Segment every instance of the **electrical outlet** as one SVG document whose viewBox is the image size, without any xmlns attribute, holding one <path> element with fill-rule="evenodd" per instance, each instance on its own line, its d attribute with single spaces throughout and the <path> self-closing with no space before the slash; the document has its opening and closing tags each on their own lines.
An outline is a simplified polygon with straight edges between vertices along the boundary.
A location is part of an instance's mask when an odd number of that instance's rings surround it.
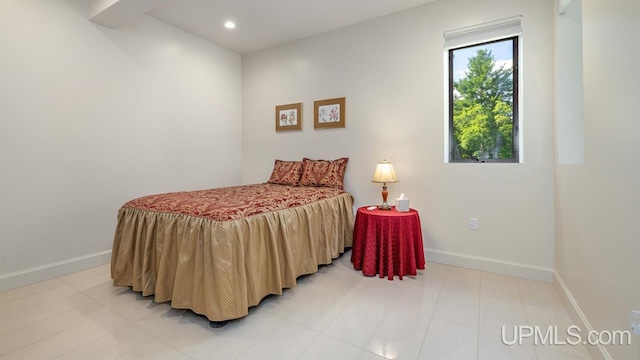
<svg viewBox="0 0 640 360">
<path fill-rule="evenodd" d="M 472 230 L 476 231 L 480 229 L 479 228 L 478 219 L 476 218 L 470 218 L 469 225 L 469 229 Z"/>
<path fill-rule="evenodd" d="M 632 310 L 630 314 L 630 320 L 632 332 L 637 335 L 640 335 L 640 311 L 636 310 Z"/>
</svg>

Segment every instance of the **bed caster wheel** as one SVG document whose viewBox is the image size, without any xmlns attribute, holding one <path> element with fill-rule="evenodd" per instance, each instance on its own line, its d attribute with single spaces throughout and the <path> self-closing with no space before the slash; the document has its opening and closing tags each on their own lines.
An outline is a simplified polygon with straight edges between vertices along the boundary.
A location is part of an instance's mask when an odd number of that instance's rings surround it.
<svg viewBox="0 0 640 360">
<path fill-rule="evenodd" d="M 209 326 L 212 328 L 220 328 L 226 325 L 227 325 L 228 321 L 209 321 Z"/>
</svg>

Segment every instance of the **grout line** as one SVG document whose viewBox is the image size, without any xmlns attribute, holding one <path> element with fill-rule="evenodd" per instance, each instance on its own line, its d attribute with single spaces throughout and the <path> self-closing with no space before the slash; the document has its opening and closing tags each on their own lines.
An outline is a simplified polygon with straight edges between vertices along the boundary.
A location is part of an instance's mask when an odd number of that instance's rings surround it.
<svg viewBox="0 0 640 360">
<path fill-rule="evenodd" d="M 135 322 L 128 319 L 112 310 L 111 306 L 108 306 L 102 302 L 92 298 L 88 295 L 83 292 L 94 288 L 92 287 L 81 292 L 85 295 L 90 298 L 95 302 L 106 309 L 111 315 L 116 316 L 127 322 L 130 326 L 135 327 L 140 330 L 151 336 L 150 339 L 133 347 L 128 351 L 119 355 L 113 360 L 120 358 L 125 355 L 132 352 L 139 347 L 145 344 L 149 343 L 154 340 L 167 346 L 182 355 L 188 357 L 185 353 L 174 347 L 159 337 L 153 334 L 142 327 L 137 325 Z M 153 299 L 146 298 L 140 299 L 133 299 L 133 301 L 150 301 L 155 304 L 160 304 L 155 302 L 155 294 Z M 129 287 L 128 291 L 130 292 L 137 293 Z M 116 331 L 111 331 L 106 336 L 110 335 Z M 111 294 L 107 297 L 113 297 L 113 294 Z M 137 322 L 143 318 L 136 320 Z M 182 309 L 174 309 L 177 310 L 184 310 Z M 193 348 L 189 348 L 190 351 Z"/>
<path fill-rule="evenodd" d="M 265 313 L 276 318 L 281 320 L 282 322 L 269 331 L 260 336 L 238 356 L 244 355 L 275 331 L 288 324 L 294 324 L 305 328 L 316 333 L 315 338 L 301 351 L 299 357 L 306 352 L 311 346 L 316 341 L 323 335 L 354 347 L 360 349 L 360 355 L 369 351 L 365 348 L 374 335 L 381 329 L 386 319 L 390 317 L 390 312 L 393 307 L 421 315 L 426 316 L 418 311 L 407 309 L 401 306 L 397 306 L 392 303 L 380 302 L 374 299 L 370 300 L 364 299 L 366 301 L 382 304 L 386 307 L 382 319 L 377 325 L 365 343 L 364 347 L 357 346 L 339 338 L 334 337 L 325 333 L 326 329 L 330 327 L 336 320 L 338 320 L 350 305 L 358 301 L 358 294 L 353 295 L 350 291 L 356 291 L 361 292 L 372 286 L 376 286 L 377 282 L 364 280 L 360 279 L 351 289 L 344 293 L 345 297 L 343 308 L 335 318 L 321 331 L 316 330 L 306 325 L 297 323 L 282 316 L 266 311 Z M 152 334 L 147 330 L 137 325 L 132 321 L 117 313 L 105 303 L 88 295 L 87 292 L 96 287 L 82 290 L 78 289 L 72 284 L 62 279 L 62 277 L 55 278 L 63 285 L 53 288 L 54 290 L 63 286 L 68 286 L 76 291 L 75 293 L 56 300 L 65 299 L 76 294 L 81 294 L 90 298 L 90 303 L 79 305 L 62 312 L 48 316 L 36 322 L 24 325 L 5 333 L 10 333 L 17 330 L 51 318 L 75 311 L 80 307 L 94 303 L 107 310 L 107 313 L 103 315 L 116 317 L 125 321 L 124 326 L 133 326 L 152 337 L 146 341 L 132 346 L 126 351 L 117 356 L 121 357 L 132 352 L 137 348 L 145 344 L 155 341 L 163 344 L 169 347 L 186 358 L 190 358 L 186 353 L 200 344 L 200 343 L 183 351 L 175 348 L 160 338 Z M 469 326 L 458 324 L 454 321 L 438 318 L 435 314 L 439 303 L 442 299 L 442 289 L 444 288 L 447 277 L 452 275 L 449 267 L 446 267 L 442 278 L 443 280 L 439 287 L 430 321 L 422 338 L 418 353 L 418 359 L 424 350 L 424 345 L 434 319 L 438 319 L 444 321 L 468 328 Z M 480 354 L 480 317 L 482 305 L 482 291 L 483 285 L 485 286 L 490 283 L 480 276 L 480 290 L 477 295 L 479 307 L 478 321 L 476 330 L 477 332 L 477 345 L 476 350 L 478 359 Z M 21 349 L 46 340 L 61 333 L 71 330 L 86 323 L 95 321 L 96 317 L 88 317 L 79 323 L 69 328 L 57 332 L 7 353 L 10 354 Z M 56 357 L 57 359 L 75 351 L 82 349 L 112 334 L 118 330 L 111 330 L 107 334 L 82 345 L 74 348 Z M 531 324 L 525 307 L 520 283 L 516 278 L 516 283 L 518 294 L 527 324 Z M 402 284 L 408 286 L 418 286 L 424 289 L 429 284 Z M 548 308 L 544 306 L 528 304 L 532 306 L 538 306 L 542 308 L 557 311 L 563 311 L 554 308 Z M 532 344 L 535 358 L 538 359 L 538 354 L 536 351 L 536 346 Z M 553 349 L 549 348 L 543 348 L 555 353 L 564 354 Z M 135 302 L 149 301 L 149 299 L 134 299 Z M 115 296 L 111 294 L 100 298 L 102 300 Z M 98 275 L 82 281 L 89 281 L 102 275 Z M 467 292 L 466 290 L 455 287 L 450 288 Z M 48 302 L 38 305 L 40 306 L 48 304 Z M 328 270 L 339 269 L 335 267 Z M 426 268 L 423 275 L 426 276 Z M 376 276 L 374 280 L 380 280 Z M 568 312 L 565 307 L 564 312 Z M 557 290 L 554 288 L 557 296 Z M 506 299 L 497 298 L 506 301 Z M 29 311 L 28 308 L 23 311 Z"/>
<path fill-rule="evenodd" d="M 63 285 L 48 289 L 44 290 L 37 293 L 19 297 L 14 299 L 8 300 L 0 304 L 0 309 L 6 306 L 10 306 L 13 304 L 19 304 L 27 298 L 35 298 L 39 299 L 43 298 L 47 298 L 47 296 L 56 291 L 60 291 L 62 289 L 67 288 L 74 291 L 74 293 L 69 294 L 62 296 L 57 296 L 50 300 L 41 303 L 31 304 L 25 307 L 25 304 L 20 304 L 23 306 L 17 312 L 29 311 L 29 310 L 45 305 L 49 301 L 53 301 L 63 299 L 78 293 L 78 291 L 72 287 L 63 282 L 60 283 Z M 0 314 L 0 319 L 15 314 L 15 312 L 9 312 L 4 314 Z"/>
<path fill-rule="evenodd" d="M 368 338 L 366 342 L 364 344 L 363 349 L 366 350 L 367 345 L 369 342 L 373 337 L 380 327 L 382 325 L 389 314 L 390 309 L 394 306 L 392 305 L 388 305 L 388 306 L 381 321 L 379 322 L 374 330 Z M 386 306 L 387 306 L 387 304 L 383 304 Z"/>
<path fill-rule="evenodd" d="M 304 354 L 311 346 L 316 341 L 323 335 L 322 333 L 318 333 L 318 332 L 312 329 L 309 329 L 312 331 L 317 333 L 316 337 L 302 350 L 299 355 L 296 356 L 296 358 L 298 358 Z"/>
<path fill-rule="evenodd" d="M 530 322 L 526 310 L 527 305 L 531 307 L 542 309 L 547 311 L 560 312 L 564 312 L 568 316 L 573 324 L 573 320 L 570 315 L 569 312 L 564 304 L 560 298 L 562 308 L 560 309 L 556 307 L 539 304 L 525 303 L 523 298 L 523 306 L 525 309 L 525 316 L 527 320 L 528 325 L 533 326 Z M 539 347 L 552 352 L 560 354 L 567 355 L 566 353 L 560 352 L 556 350 L 552 347 L 544 347 L 537 345 L 533 343 L 534 349 Z M 550 284 L 555 294 L 559 297 L 558 291 L 554 286 Z M 521 294 L 520 286 L 520 282 L 518 282 L 518 288 Z M 569 356 L 580 357 L 577 355 L 569 354 Z M 525 281 L 534 281 L 536 280 L 522 279 Z M 547 283 L 541 282 L 545 285 Z M 548 325 L 554 325 L 553 323 Z M 537 357 L 537 351 L 536 354 Z"/>
<path fill-rule="evenodd" d="M 531 321 L 530 323 L 529 317 L 527 313 L 526 308 L 520 287 L 520 280 L 519 282 L 517 278 L 516 280 L 517 288 L 518 288 L 518 292 L 522 302 L 522 306 L 527 324 L 529 326 L 531 326 Z M 536 360 L 541 360 L 538 358 L 538 354 L 536 348 L 535 341 L 532 345 L 533 349 L 534 357 L 535 355 Z"/>
<path fill-rule="evenodd" d="M 52 359 L 53 360 L 61 358 L 73 352 L 81 349 L 87 346 L 104 338 L 112 334 L 113 332 L 113 331 L 100 337 L 94 340 L 79 347 L 74 348 L 69 351 L 62 354 Z"/>
<path fill-rule="evenodd" d="M 85 283 L 89 281 L 93 281 L 106 275 L 104 274 L 97 275 L 78 281 L 73 282 L 63 279 L 67 276 L 90 270 L 94 270 L 98 267 L 106 266 L 104 265 L 100 265 L 93 268 L 85 269 L 87 270 L 82 270 L 76 273 L 73 273 L 61 276 L 54 279 L 58 279 L 67 285 L 76 290 L 80 292 L 94 288 L 103 284 L 98 284 L 85 289 L 82 289 L 76 286 L 79 283 Z M 113 281 L 109 274 L 109 280 Z"/>
<path fill-rule="evenodd" d="M 0 356 L 3 357 L 39 343 L 43 342 L 53 337 L 70 331 L 76 328 L 84 325 L 98 318 L 107 314 L 89 317 L 70 327 L 57 332 L 38 340 L 31 342 Z M 46 319 L 48 319 L 61 315 L 75 310 L 75 308 L 69 310 L 62 313 L 57 314 Z M 87 344 L 83 344 L 83 345 L 61 355 L 55 358 L 63 356 L 70 352 L 81 348 Z M 101 338 L 110 334 L 114 332 L 110 330 L 110 332 L 99 338 Z M 85 306 L 89 304 L 85 304 L 81 306 Z M 98 339 L 88 342 L 90 343 L 96 340 Z M 34 325 L 33 324 L 28 325 Z"/>
<path fill-rule="evenodd" d="M 75 311 L 77 308 L 89 305 L 93 302 L 102 306 L 103 305 L 90 298 L 91 302 L 75 307 L 59 313 L 48 316 L 42 319 L 32 323 L 26 324 L 10 331 L 4 333 L 0 335 L 0 337 L 11 333 L 19 330 L 53 318 L 59 316 Z M 0 357 L 3 357 L 7 355 L 37 343 L 41 342 L 54 336 L 72 329 L 76 327 L 84 324 L 96 318 L 92 317 L 84 320 L 75 325 L 42 338 L 24 345 L 9 352 L 4 354 L 0 354 Z M 24 311 L 30 311 L 30 309 Z"/>
<path fill-rule="evenodd" d="M 418 357 L 416 358 L 420 358 L 420 354 L 421 354 L 424 347 L 425 342 L 434 318 L 435 312 L 439 302 L 441 293 L 442 293 L 442 288 L 444 287 L 444 283 L 448 274 L 449 270 L 449 268 L 447 267 L 443 278 L 443 282 L 440 286 L 440 288 L 435 303 L 431 317 L 430 321 L 424 336 L 423 335 L 423 340 L 418 353 Z M 425 271 L 426 273 L 426 268 Z"/>
<path fill-rule="evenodd" d="M 480 273 L 480 287 L 478 293 L 478 312 L 477 333 L 477 340 L 476 355 L 476 359 L 479 359 L 480 353 L 480 321 L 482 305 L 482 299 L 481 295 L 482 291 L 482 273 Z"/>
<path fill-rule="evenodd" d="M 73 311 L 79 307 L 81 307 L 89 304 L 91 303 L 87 303 L 58 313 L 48 316 L 45 317 L 34 322 L 28 323 L 10 330 L 3 333 L 0 333 L 0 337 L 4 336 L 5 335 L 35 324 L 41 322 L 48 320 L 54 317 L 62 315 L 67 313 Z M 16 313 L 18 314 L 32 310 L 33 309 L 29 309 L 27 310 Z M 92 299 L 91 300 L 92 302 L 96 302 Z M 2 356 L 1 354 L 0 357 Z"/>
<path fill-rule="evenodd" d="M 273 316 L 283 321 L 283 323 L 277 326 L 269 332 L 267 332 L 242 352 L 238 356 L 238 358 L 247 353 L 250 349 L 254 347 L 261 341 L 281 327 L 285 325 L 287 322 L 295 325 L 303 327 L 318 334 L 300 354 L 301 355 L 322 335 L 329 336 L 321 332 L 316 330 L 306 325 L 297 323 L 279 315 L 265 310 L 265 313 L 271 316 Z M 256 306 L 260 306 L 262 304 L 262 300 L 261 302 Z M 347 342 L 339 339 L 335 339 L 341 341 L 345 343 Z M 313 275 L 318 274 L 318 272 L 311 274 Z M 334 322 L 332 321 L 327 327 Z M 296 281 L 296 285 L 298 285 L 297 280 Z M 340 314 L 345 310 L 343 309 Z M 276 296 L 282 296 L 281 294 Z M 336 319 L 340 316 L 338 315 Z M 346 344 L 353 345 L 348 343 Z"/>
<path fill-rule="evenodd" d="M 171 348 L 181 353 L 179 350 L 175 349 L 167 343 L 145 329 L 137 325 L 132 321 L 117 313 L 113 311 L 111 307 L 102 302 L 97 299 L 95 299 L 86 293 L 90 290 L 102 285 L 98 285 L 84 290 L 79 290 L 79 292 L 104 308 L 111 314 L 120 318 L 126 322 L 131 326 L 136 328 L 141 331 L 151 336 L 150 339 L 134 346 L 128 351 L 118 355 L 115 359 L 121 358 L 123 356 L 134 351 L 136 349 L 143 345 L 148 343 L 155 339 L 165 344 Z M 115 331 L 111 331 L 106 336 L 111 335 Z M 109 297 L 113 297 L 113 294 L 109 294 L 108 298 Z M 128 291 L 133 291 L 130 287 Z M 135 301 L 139 301 L 137 298 Z M 141 299 L 146 301 L 147 299 Z M 94 340 L 98 341 L 99 339 Z"/>
<path fill-rule="evenodd" d="M 65 286 L 69 286 L 64 282 L 57 278 L 51 278 L 53 279 L 44 280 L 40 282 L 29 285 L 22 286 L 14 289 L 6 290 L 4 292 L 0 292 L 0 294 L 4 293 L 8 293 L 16 290 L 32 286 L 33 288 L 39 284 L 46 282 L 50 282 L 56 280 L 61 284 L 58 286 L 52 287 L 47 289 L 34 292 L 34 293 L 22 295 L 17 297 L 6 300 L 0 301 L 0 306 L 9 303 L 13 302 L 17 300 L 36 295 L 41 294 L 44 292 L 48 292 L 52 290 L 58 289 Z"/>
</svg>

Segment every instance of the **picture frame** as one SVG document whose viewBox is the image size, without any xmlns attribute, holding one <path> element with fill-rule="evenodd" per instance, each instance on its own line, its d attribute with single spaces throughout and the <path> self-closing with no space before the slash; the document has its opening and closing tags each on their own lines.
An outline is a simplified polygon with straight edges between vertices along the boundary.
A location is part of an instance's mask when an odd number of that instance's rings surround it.
<svg viewBox="0 0 640 360">
<path fill-rule="evenodd" d="M 346 121 L 346 105 L 345 107 L 346 97 L 337 98 L 314 101 L 314 129 L 339 128 L 344 128 Z"/>
<path fill-rule="evenodd" d="M 302 103 L 296 103 L 290 104 L 276 106 L 275 111 L 275 126 L 276 131 L 302 130 Z"/>
</svg>

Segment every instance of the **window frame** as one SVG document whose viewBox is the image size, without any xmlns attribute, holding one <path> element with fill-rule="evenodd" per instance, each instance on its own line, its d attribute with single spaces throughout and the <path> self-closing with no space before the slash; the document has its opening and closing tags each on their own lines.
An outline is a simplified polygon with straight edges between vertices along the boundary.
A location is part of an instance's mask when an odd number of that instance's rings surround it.
<svg viewBox="0 0 640 360">
<path fill-rule="evenodd" d="M 462 46 L 453 47 L 446 49 L 447 53 L 448 79 L 448 123 L 448 137 L 449 141 L 448 158 L 448 163 L 520 163 L 520 153 L 519 149 L 520 141 L 520 115 L 519 111 L 520 79 L 519 69 L 520 55 L 520 34 L 513 36 L 509 36 L 487 41 L 476 42 Z M 513 94 L 513 110 L 512 147 L 513 155 L 513 159 L 454 159 L 454 136 L 453 132 L 454 108 L 453 104 L 454 100 L 454 83 L 453 76 L 454 72 L 453 65 L 454 58 L 453 53 L 454 51 L 471 47 L 506 41 L 512 40 L 512 50 L 513 56 L 512 60 Z"/>
</svg>

